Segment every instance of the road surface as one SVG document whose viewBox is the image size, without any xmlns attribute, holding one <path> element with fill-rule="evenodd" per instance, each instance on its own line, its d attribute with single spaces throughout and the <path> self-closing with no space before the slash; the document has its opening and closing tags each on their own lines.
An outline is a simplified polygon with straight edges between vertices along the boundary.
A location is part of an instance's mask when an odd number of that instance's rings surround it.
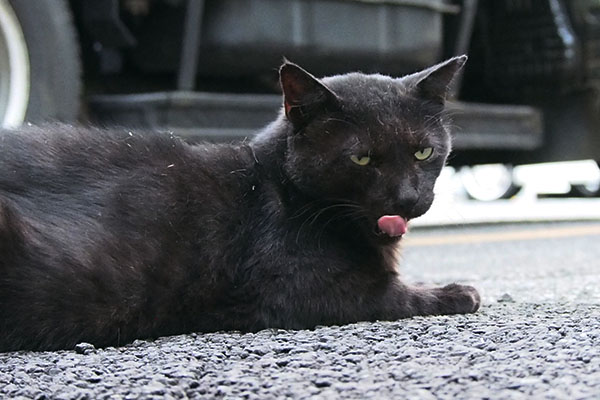
<svg viewBox="0 0 600 400">
<path fill-rule="evenodd" d="M 322 327 L 309 331 L 268 330 L 253 334 L 225 333 L 184 335 L 134 343 L 120 348 L 96 349 L 83 345 L 72 351 L 30 353 L 22 352 L 0 354 L 0 398 L 74 399 L 193 398 L 269 399 L 294 398 L 420 398 L 471 398 L 518 399 L 523 398 L 600 399 L 600 221 L 416 228 L 405 237 L 402 270 L 406 281 L 442 284 L 460 282 L 472 284 L 482 291 L 484 304 L 480 312 L 470 315 L 416 318 L 391 322 L 361 323 L 338 327 Z"/>
</svg>

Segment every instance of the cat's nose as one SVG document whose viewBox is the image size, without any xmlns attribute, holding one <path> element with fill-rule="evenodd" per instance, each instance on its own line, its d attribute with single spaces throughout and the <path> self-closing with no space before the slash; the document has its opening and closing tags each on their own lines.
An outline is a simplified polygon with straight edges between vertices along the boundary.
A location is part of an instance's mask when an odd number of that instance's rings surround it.
<svg viewBox="0 0 600 400">
<path fill-rule="evenodd" d="M 401 188 L 395 205 L 398 211 L 405 217 L 410 218 L 419 200 L 419 195 L 418 191 L 411 187 L 405 187 Z"/>
</svg>

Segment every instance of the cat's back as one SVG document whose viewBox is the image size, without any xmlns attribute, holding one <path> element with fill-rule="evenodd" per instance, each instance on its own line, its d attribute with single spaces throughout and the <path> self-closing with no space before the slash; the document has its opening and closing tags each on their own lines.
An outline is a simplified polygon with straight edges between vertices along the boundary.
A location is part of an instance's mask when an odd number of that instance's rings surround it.
<svg viewBox="0 0 600 400">
<path fill-rule="evenodd" d="M 123 167 L 144 161 L 157 161 L 162 158 L 185 152 L 185 145 L 177 138 L 170 134 L 149 132 L 140 133 L 125 129 L 103 129 L 62 124 L 49 124 L 41 126 L 26 126 L 16 129 L 0 131 L 0 172 L 19 172 L 31 166 L 47 171 L 72 172 L 80 168 L 89 168 L 101 165 L 105 168 L 113 164 Z"/>
<path fill-rule="evenodd" d="M 188 178 L 202 181 L 203 175 L 207 182 L 214 180 L 209 177 L 221 173 L 218 169 L 237 168 L 228 164 L 242 163 L 246 160 L 239 160 L 240 147 L 211 144 L 192 146 L 170 133 L 121 129 L 106 129 L 58 124 L 31 126 L 10 130 L 0 130 L 0 194 L 24 194 L 31 191 L 45 191 L 58 194 L 67 194 L 89 188 L 100 189 L 104 184 L 112 186 L 118 183 L 135 186 L 136 182 L 146 181 L 151 186 Z"/>
<path fill-rule="evenodd" d="M 0 130 L 0 203 L 5 204 L 26 218 L 44 222 L 45 226 L 56 225 L 54 219 L 86 228 L 109 215 L 116 216 L 114 221 L 136 220 L 141 227 L 157 214 L 180 213 L 193 206 L 200 211 L 221 204 L 234 203 L 241 188 L 248 180 L 244 172 L 249 169 L 253 159 L 246 145 L 206 144 L 193 146 L 168 133 L 115 129 L 110 130 L 58 124 L 41 126 L 28 126 L 13 130 Z"/>
<path fill-rule="evenodd" d="M 242 144 L 217 144 L 207 143 L 192 145 L 185 142 L 171 132 L 139 131 L 122 128 L 107 129 L 70 125 L 57 123 L 38 126 L 30 125 L 15 129 L 0 129 L 0 174 L 11 173 L 30 175 L 43 171 L 65 175 L 82 173 L 82 171 L 93 170 L 105 174 L 112 169 L 130 170 L 139 167 L 145 168 L 153 166 L 160 168 L 187 165 L 195 169 L 200 163 L 200 170 L 196 169 L 195 173 L 219 173 L 221 169 L 235 168 L 238 164 L 244 166 L 252 163 L 253 157 L 249 146 Z"/>
</svg>

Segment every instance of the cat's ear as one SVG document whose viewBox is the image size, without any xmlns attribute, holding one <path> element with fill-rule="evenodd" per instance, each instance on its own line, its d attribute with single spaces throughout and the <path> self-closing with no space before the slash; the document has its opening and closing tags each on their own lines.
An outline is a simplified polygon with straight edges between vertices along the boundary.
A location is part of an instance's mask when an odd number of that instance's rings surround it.
<svg viewBox="0 0 600 400">
<path fill-rule="evenodd" d="M 414 85 L 414 89 L 419 97 L 438 103 L 443 105 L 447 97 L 451 82 L 457 73 L 467 61 L 467 55 L 462 55 L 447 60 L 417 73 L 401 78 L 410 82 Z"/>
<path fill-rule="evenodd" d="M 303 126 L 313 118 L 318 113 L 336 104 L 337 100 L 337 96 L 320 81 L 311 74 L 295 64 L 286 60 L 279 70 L 280 82 L 284 97 L 284 106 L 285 114 L 288 119 L 294 126 L 299 127 Z"/>
</svg>

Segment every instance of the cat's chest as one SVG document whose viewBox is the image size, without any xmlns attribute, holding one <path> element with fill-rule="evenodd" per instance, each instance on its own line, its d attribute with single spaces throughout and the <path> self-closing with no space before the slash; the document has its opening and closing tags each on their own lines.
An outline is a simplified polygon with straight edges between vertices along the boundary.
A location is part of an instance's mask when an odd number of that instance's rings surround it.
<svg viewBox="0 0 600 400">
<path fill-rule="evenodd" d="M 322 223 L 316 223 L 314 213 L 301 216 L 297 216 L 286 211 L 281 202 L 276 207 L 272 205 L 265 210 L 259 217 L 255 213 L 247 225 L 247 242 L 248 253 L 253 263 L 262 265 L 277 264 L 276 270 L 283 266 L 289 266 L 293 268 L 306 268 L 310 269 L 314 266 L 327 265 L 336 270 L 355 269 L 365 265 L 381 264 L 385 261 L 380 250 L 366 243 L 362 243 L 352 240 Z"/>
</svg>

